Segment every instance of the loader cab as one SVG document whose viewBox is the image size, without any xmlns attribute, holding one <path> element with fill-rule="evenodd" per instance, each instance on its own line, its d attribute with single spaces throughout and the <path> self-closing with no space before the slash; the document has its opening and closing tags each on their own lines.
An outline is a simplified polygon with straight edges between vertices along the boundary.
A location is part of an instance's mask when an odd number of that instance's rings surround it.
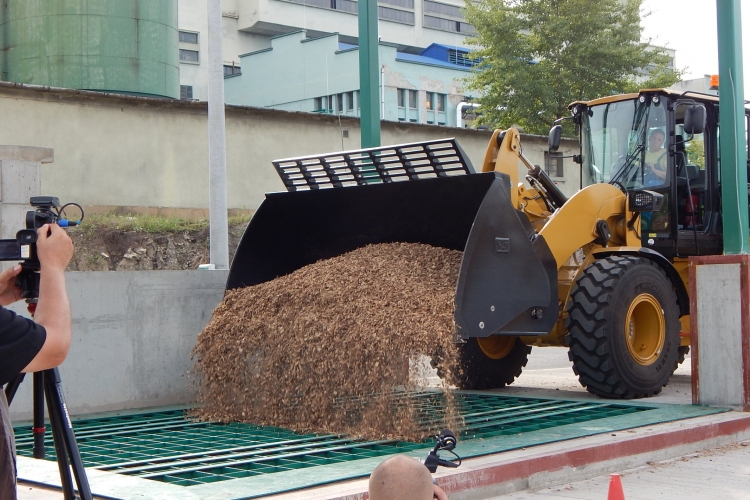
<svg viewBox="0 0 750 500">
<path fill-rule="evenodd" d="M 653 90 L 632 94 L 616 96 L 571 105 L 574 119 L 580 127 L 581 141 L 581 188 L 598 183 L 612 183 L 627 193 L 646 189 L 663 196 L 663 203 L 657 211 L 642 213 L 639 234 L 643 246 L 657 251 L 669 259 L 694 255 L 715 255 L 723 252 L 718 144 L 719 105 L 717 97 L 698 94 L 686 95 L 667 90 Z M 696 109 L 705 109 L 705 128 L 694 130 Z"/>
</svg>

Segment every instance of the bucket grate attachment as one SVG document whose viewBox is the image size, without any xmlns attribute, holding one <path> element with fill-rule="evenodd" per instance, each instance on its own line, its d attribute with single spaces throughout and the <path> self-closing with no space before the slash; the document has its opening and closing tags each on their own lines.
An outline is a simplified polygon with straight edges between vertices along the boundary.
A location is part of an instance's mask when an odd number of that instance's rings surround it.
<svg viewBox="0 0 750 500">
<path fill-rule="evenodd" d="M 474 173 L 471 162 L 455 140 L 451 138 L 424 142 L 372 148 L 336 153 L 275 160 L 273 164 L 288 191 L 309 190 L 343 187 L 376 183 L 444 177 Z"/>
</svg>

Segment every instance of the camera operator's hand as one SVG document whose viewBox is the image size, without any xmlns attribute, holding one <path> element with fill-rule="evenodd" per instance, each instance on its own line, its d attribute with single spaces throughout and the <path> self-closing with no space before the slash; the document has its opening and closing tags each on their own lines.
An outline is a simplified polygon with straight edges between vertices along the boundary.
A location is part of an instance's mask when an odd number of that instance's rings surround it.
<svg viewBox="0 0 750 500">
<path fill-rule="evenodd" d="M 37 255 L 41 264 L 38 301 L 33 319 L 46 330 L 46 339 L 39 353 L 23 371 L 34 372 L 56 367 L 66 359 L 71 343 L 71 317 L 70 306 L 66 288 L 64 273 L 73 253 L 73 244 L 66 232 L 56 224 L 46 224 L 37 230 Z"/>
<path fill-rule="evenodd" d="M 37 230 L 37 253 L 41 266 L 41 272 L 43 273 L 48 270 L 53 270 L 64 271 L 72 257 L 74 249 L 72 241 L 66 232 L 56 224 L 46 224 Z"/>
<path fill-rule="evenodd" d="M 0 306 L 6 306 L 15 302 L 21 299 L 21 290 L 16 284 L 16 276 L 20 273 L 22 268 L 19 264 L 0 273 Z"/>
<path fill-rule="evenodd" d="M 434 484 L 433 485 L 433 499 L 436 500 L 449 500 L 447 494 L 438 486 Z"/>
</svg>

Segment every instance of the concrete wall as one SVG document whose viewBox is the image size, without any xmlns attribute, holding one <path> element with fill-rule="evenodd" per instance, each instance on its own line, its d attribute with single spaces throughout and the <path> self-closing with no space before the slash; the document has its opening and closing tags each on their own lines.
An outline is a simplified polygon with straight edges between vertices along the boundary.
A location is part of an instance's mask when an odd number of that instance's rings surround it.
<svg viewBox="0 0 750 500">
<path fill-rule="evenodd" d="M 134 206 L 203 209 L 208 208 L 208 143 L 206 103 L 107 95 L 91 92 L 28 87 L 18 84 L 0 83 L 0 136 L 3 143 L 53 148 L 56 162 L 41 167 L 41 194 L 57 196 L 61 201 L 108 207 Z M 265 193 L 284 189 L 271 163 L 274 159 L 360 148 L 359 119 L 245 107 L 227 106 L 227 171 L 229 208 L 254 209 L 262 202 Z M 491 132 L 439 126 L 382 122 L 382 141 L 384 145 L 455 136 L 475 165 L 481 164 Z M 543 164 L 546 137 L 525 136 L 523 149 L 535 164 Z M 578 186 L 578 166 L 566 159 L 566 178 L 560 180 L 562 190 L 569 194 Z M 567 155 L 578 145 L 575 141 L 566 141 L 560 149 Z"/>
<path fill-rule="evenodd" d="M 226 271 L 156 271 L 152 272 L 95 272 L 66 274 L 73 319 L 73 342 L 68 358 L 59 369 L 69 411 L 73 415 L 115 410 L 190 403 L 194 401 L 194 392 L 188 372 L 192 365 L 190 352 L 198 335 L 210 318 L 212 311 L 222 298 L 227 275 Z M 19 420 L 31 418 L 31 376 L 27 375 L 11 407 L 12 418 Z M 19 313 L 25 314 L 25 303 L 12 306 Z"/>
</svg>

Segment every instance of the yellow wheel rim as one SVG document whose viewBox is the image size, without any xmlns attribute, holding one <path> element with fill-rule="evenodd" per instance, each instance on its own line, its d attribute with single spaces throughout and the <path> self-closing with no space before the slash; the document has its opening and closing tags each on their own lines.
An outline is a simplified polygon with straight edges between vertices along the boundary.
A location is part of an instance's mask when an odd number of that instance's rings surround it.
<svg viewBox="0 0 750 500">
<path fill-rule="evenodd" d="M 663 348 L 665 340 L 665 322 L 664 313 L 657 299 L 647 292 L 636 297 L 629 307 L 625 321 L 625 334 L 628 350 L 633 359 L 639 364 L 645 366 L 653 364 L 658 358 Z"/>
<path fill-rule="evenodd" d="M 501 359 L 508 355 L 511 351 L 517 337 L 501 336 L 491 336 L 484 338 L 477 338 L 477 341 L 480 348 L 486 356 L 492 359 Z"/>
</svg>

